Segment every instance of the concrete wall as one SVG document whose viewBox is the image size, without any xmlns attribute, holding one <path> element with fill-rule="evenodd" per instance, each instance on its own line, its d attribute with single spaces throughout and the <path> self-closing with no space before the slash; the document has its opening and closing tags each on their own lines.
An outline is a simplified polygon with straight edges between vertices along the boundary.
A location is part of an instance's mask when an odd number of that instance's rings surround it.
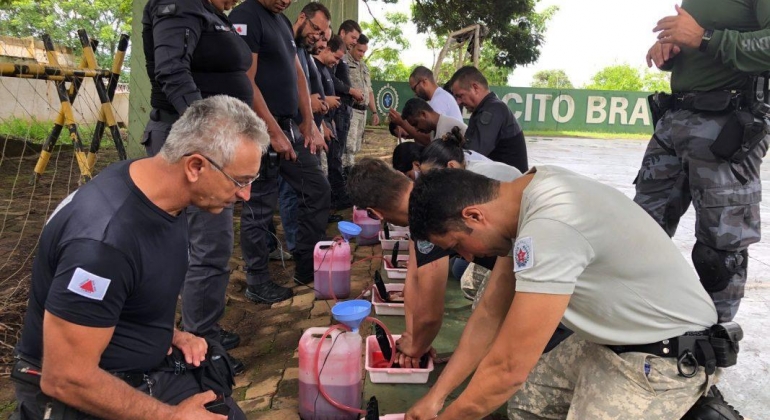
<svg viewBox="0 0 770 420">
<path fill-rule="evenodd" d="M 151 109 L 150 102 L 150 86 L 145 67 L 145 58 L 142 46 L 142 27 L 141 23 L 142 13 L 147 0 L 134 0 L 133 5 L 132 42 L 130 66 L 132 70 L 130 78 L 130 89 L 131 93 L 129 108 L 129 138 L 127 144 L 128 156 L 133 157 L 145 156 L 145 152 L 140 143 L 142 134 Z M 336 29 L 342 21 L 349 19 L 358 19 L 358 0 L 318 0 L 329 8 L 332 15 L 332 26 Z M 290 20 L 294 20 L 307 1 L 299 1 L 293 3 L 285 13 Z M 247 1 L 258 1 L 256 0 L 243 0 Z"/>
</svg>

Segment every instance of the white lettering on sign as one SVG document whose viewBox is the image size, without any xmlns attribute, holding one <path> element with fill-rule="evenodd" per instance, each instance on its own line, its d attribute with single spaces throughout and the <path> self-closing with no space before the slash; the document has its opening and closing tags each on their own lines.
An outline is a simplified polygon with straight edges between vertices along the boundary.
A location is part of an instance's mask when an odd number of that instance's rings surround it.
<svg viewBox="0 0 770 420">
<path fill-rule="evenodd" d="M 607 105 L 607 99 L 603 97 L 599 96 L 589 96 L 587 102 L 586 124 L 599 124 L 603 123 L 607 118 L 607 113 L 605 109 Z"/>
<path fill-rule="evenodd" d="M 640 118 L 643 124 L 647 126 L 651 125 L 650 117 L 648 111 L 648 104 L 646 98 L 638 98 L 635 105 L 629 120 L 629 125 L 635 125 Z"/>
<path fill-rule="evenodd" d="M 535 94 L 534 96 L 535 100 L 539 101 L 538 113 L 537 122 L 543 122 L 545 121 L 547 101 L 551 99 L 553 95 L 547 94 Z"/>
<path fill-rule="evenodd" d="M 524 120 L 527 121 L 531 121 L 533 96 L 532 94 L 527 94 L 526 97 L 525 107 Z"/>
<path fill-rule="evenodd" d="M 616 124 L 616 116 L 620 117 L 620 124 L 627 125 L 627 117 L 628 99 L 621 97 L 612 97 L 610 102 L 609 121 L 610 125 Z"/>
<path fill-rule="evenodd" d="M 517 93 L 511 92 L 502 97 L 502 101 L 511 108 L 510 102 L 512 99 L 515 104 L 521 104 L 523 101 L 522 96 Z M 514 116 L 517 120 L 521 118 L 522 111 L 518 110 L 514 110 Z"/>
<path fill-rule="evenodd" d="M 567 123 L 573 118 L 575 110 L 575 102 L 573 98 L 569 95 L 562 94 L 555 98 L 552 107 L 552 116 L 554 120 L 558 123 Z M 560 112 L 562 102 L 566 103 L 566 113 L 562 116 Z"/>
</svg>

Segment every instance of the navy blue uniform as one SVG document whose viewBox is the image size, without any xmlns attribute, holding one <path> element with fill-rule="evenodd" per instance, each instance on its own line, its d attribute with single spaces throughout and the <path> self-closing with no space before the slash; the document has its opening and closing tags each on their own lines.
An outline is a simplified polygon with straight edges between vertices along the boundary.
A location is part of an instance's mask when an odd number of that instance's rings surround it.
<svg viewBox="0 0 770 420">
<path fill-rule="evenodd" d="M 278 169 L 281 178 L 293 188 L 299 200 L 298 225 L 295 248 L 293 255 L 296 262 L 295 277 L 302 281 L 312 281 L 313 273 L 312 251 L 316 243 L 324 237 L 329 211 L 329 185 L 321 170 L 319 159 L 304 146 L 304 140 L 293 118 L 299 108 L 296 62 L 297 51 L 290 23 L 284 15 L 272 13 L 255 0 L 247 0 L 237 6 L 229 16 L 250 48 L 252 53 L 257 54 L 257 72 L 255 80 L 268 108 L 292 144 L 297 157 L 297 162 L 281 160 Z M 247 271 L 247 284 L 253 287 L 269 282 L 267 237 L 272 215 L 278 199 L 278 183 L 276 177 L 268 175 L 260 178 L 252 187 L 251 198 L 246 204 L 241 217 L 241 244 Z"/>
<path fill-rule="evenodd" d="M 151 102 L 153 109 L 142 140 L 149 156 L 155 155 L 161 148 L 173 124 L 191 103 L 199 99 L 221 94 L 238 98 L 251 106 L 253 99 L 252 85 L 246 73 L 251 64 L 251 54 L 248 47 L 227 18 L 206 0 L 190 0 L 186 1 L 150 0 L 145 6 L 142 20 L 143 28 L 143 46 L 152 89 Z M 232 207 L 226 208 L 219 214 L 212 214 L 190 206 L 187 211 L 190 234 L 190 264 L 182 294 L 182 323 L 185 331 L 218 340 L 220 328 L 216 323 L 224 313 L 226 288 L 229 281 L 229 261 L 234 240 Z"/>
<path fill-rule="evenodd" d="M 491 91 L 479 104 L 472 114 L 465 134 L 467 142 L 466 147 L 491 159 L 514 167 L 525 173 L 528 169 L 527 151 L 523 132 L 515 117 L 506 104 L 499 99 Z"/>
</svg>

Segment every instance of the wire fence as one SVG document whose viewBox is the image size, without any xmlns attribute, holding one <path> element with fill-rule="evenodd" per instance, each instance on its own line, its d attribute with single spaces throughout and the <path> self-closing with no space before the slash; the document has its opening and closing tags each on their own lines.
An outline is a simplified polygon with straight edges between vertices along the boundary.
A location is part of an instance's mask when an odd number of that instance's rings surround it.
<svg viewBox="0 0 770 420">
<path fill-rule="evenodd" d="M 94 79 L 84 79 L 76 98 L 72 102 L 72 117 L 58 136 L 51 136 L 62 109 L 61 95 L 54 80 L 37 80 L 29 76 L 17 77 L 2 76 L 0 80 L 0 376 L 7 376 L 12 360 L 12 351 L 19 337 L 27 304 L 33 261 L 43 226 L 59 202 L 89 178 L 83 174 L 72 136 L 67 127 L 68 123 L 75 122 L 85 150 L 92 144 L 94 132 L 100 131 L 99 120 L 104 118 L 105 111 Z M 17 43 L 0 40 L 0 62 L 34 66 L 40 64 L 48 65 L 45 48 L 40 52 L 41 43 L 29 42 Z M 93 154 L 93 169 L 89 171 L 92 176 L 112 161 L 118 160 L 118 153 L 108 128 L 97 154 Z M 127 123 L 127 97 L 121 104 L 120 96 L 128 93 L 118 93 L 117 101 L 107 105 L 112 110 L 118 127 Z M 60 51 L 55 54 L 61 66 L 74 66 L 72 57 Z M 56 142 L 48 149 L 47 161 L 40 156 L 46 156 L 44 144 L 49 136 Z M 125 129 L 118 129 L 121 140 L 125 140 Z M 71 90 L 72 82 L 65 82 L 64 87 Z M 107 88 L 107 81 L 103 80 L 102 90 Z"/>
</svg>

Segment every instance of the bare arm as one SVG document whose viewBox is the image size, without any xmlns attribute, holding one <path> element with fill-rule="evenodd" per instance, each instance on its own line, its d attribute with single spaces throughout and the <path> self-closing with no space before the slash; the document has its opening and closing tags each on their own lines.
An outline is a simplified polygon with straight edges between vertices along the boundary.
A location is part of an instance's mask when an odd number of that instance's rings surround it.
<svg viewBox="0 0 770 420">
<path fill-rule="evenodd" d="M 430 350 L 431 344 L 441 329 L 444 311 L 444 304 L 449 266 L 449 257 L 444 257 L 440 259 L 418 267 L 415 255 L 414 241 L 410 241 L 410 253 L 409 262 L 405 284 L 405 311 L 407 319 L 406 330 L 397 344 L 399 352 L 398 361 L 402 367 L 419 367 L 419 360 L 421 356 Z"/>
<path fill-rule="evenodd" d="M 44 393 L 68 405 L 101 418 L 142 419 L 188 419 L 223 420 L 227 417 L 210 413 L 203 408 L 204 404 L 215 399 L 215 394 L 211 391 L 192 396 L 177 406 L 170 406 L 132 388 L 124 382 L 98 367 L 99 361 L 113 334 L 115 328 L 103 328 L 85 327 L 68 322 L 46 311 L 43 320 L 43 359 L 41 387 Z"/>
<path fill-rule="evenodd" d="M 255 78 L 257 73 L 258 54 L 252 52 L 252 64 L 247 73 L 247 75 L 251 81 L 254 95 L 252 107 L 257 115 L 264 120 L 267 125 L 271 145 L 273 149 L 287 160 L 296 160 L 296 155 L 291 144 L 286 136 L 271 113 L 260 90 L 256 84 Z"/>
<path fill-rule="evenodd" d="M 430 134 L 421 132 L 419 131 L 407 121 L 403 119 L 399 113 L 394 109 L 390 109 L 389 114 L 389 119 L 404 130 L 410 138 L 414 139 L 416 142 L 425 146 L 429 145 L 432 140 Z"/>
<path fill-rule="evenodd" d="M 508 257 L 498 257 L 488 283 L 487 288 L 477 308 L 473 312 L 462 334 L 458 347 L 441 375 L 425 397 L 416 403 L 407 413 L 407 419 L 432 419 L 443 406 L 446 397 L 474 371 L 489 350 L 511 305 L 515 289 L 515 281 L 512 258 Z"/>
</svg>

